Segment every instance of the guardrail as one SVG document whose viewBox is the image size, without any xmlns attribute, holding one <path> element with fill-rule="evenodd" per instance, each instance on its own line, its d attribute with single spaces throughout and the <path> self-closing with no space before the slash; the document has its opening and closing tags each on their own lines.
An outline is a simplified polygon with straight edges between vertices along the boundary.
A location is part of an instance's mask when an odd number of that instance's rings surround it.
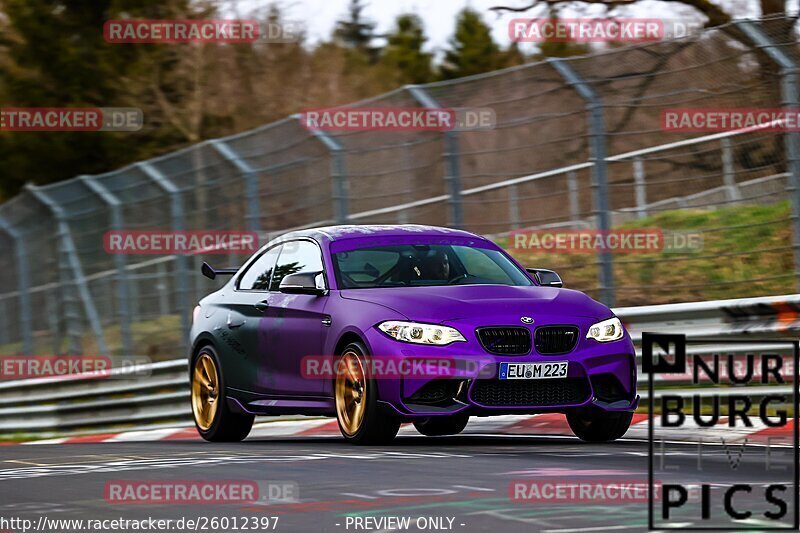
<svg viewBox="0 0 800 533">
<path fill-rule="evenodd" d="M 112 377 L 85 377 L 45 378 L 0 382 L 0 433 L 72 434 L 93 432 L 103 429 L 122 429 L 165 424 L 186 424 L 191 420 L 187 362 L 184 358 L 116 371 Z M 725 344 L 726 340 L 746 338 L 756 335 L 761 339 L 794 339 L 800 335 L 800 293 L 791 295 L 637 307 L 616 308 L 615 312 L 626 325 L 637 345 L 644 331 L 664 333 L 684 333 L 690 338 L 718 339 L 720 343 L 708 348 L 708 352 L 741 353 L 775 348 L 771 346 Z M 671 390 L 670 393 L 688 395 L 698 393 L 694 390 Z M 789 388 L 760 387 L 771 392 L 786 392 Z M 135 377 L 144 372 L 148 377 Z"/>
<path fill-rule="evenodd" d="M 15 433 L 88 432 L 104 427 L 135 427 L 157 423 L 186 422 L 190 416 L 187 360 L 181 359 L 122 369 L 110 376 L 40 378 L 16 381 L 0 382 L 0 434 Z M 144 373 L 147 377 L 135 377 Z"/>
</svg>

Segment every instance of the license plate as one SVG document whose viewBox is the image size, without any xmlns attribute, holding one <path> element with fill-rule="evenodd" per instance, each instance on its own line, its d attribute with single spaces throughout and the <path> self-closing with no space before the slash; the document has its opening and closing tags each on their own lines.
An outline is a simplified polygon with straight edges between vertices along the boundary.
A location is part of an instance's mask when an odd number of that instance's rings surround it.
<svg viewBox="0 0 800 533">
<path fill-rule="evenodd" d="M 555 362 L 533 363 L 500 363 L 499 379 L 503 380 L 518 379 L 542 379 L 563 378 L 567 377 L 568 365 L 568 361 L 557 361 Z"/>
</svg>

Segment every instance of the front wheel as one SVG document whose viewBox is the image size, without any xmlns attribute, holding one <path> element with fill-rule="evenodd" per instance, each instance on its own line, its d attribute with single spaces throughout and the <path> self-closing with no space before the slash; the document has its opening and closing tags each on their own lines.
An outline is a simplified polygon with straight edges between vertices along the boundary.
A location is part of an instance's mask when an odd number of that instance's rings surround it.
<svg viewBox="0 0 800 533">
<path fill-rule="evenodd" d="M 377 387 L 374 379 L 370 379 L 367 370 L 367 350 L 361 343 L 355 342 L 345 347 L 340 358 L 337 367 L 335 386 L 335 401 L 338 425 L 342 434 L 347 441 L 357 445 L 380 444 L 387 444 L 393 440 L 401 425 L 397 418 L 381 411 L 377 402 Z"/>
<path fill-rule="evenodd" d="M 609 442 L 621 438 L 629 428 L 632 420 L 633 412 L 626 412 L 578 411 L 567 414 L 567 421 L 574 434 L 580 439 L 587 442 Z"/>
<path fill-rule="evenodd" d="M 454 435 L 462 432 L 465 428 L 469 420 L 469 415 L 457 414 L 445 417 L 432 417 L 419 420 L 413 423 L 418 432 L 426 436 L 437 436 Z"/>
<path fill-rule="evenodd" d="M 192 361 L 191 384 L 191 404 L 196 428 L 203 439 L 213 442 L 237 442 L 245 439 L 251 430 L 254 420 L 254 416 L 232 412 L 226 404 L 225 385 L 217 355 L 212 346 L 204 346 Z"/>
</svg>

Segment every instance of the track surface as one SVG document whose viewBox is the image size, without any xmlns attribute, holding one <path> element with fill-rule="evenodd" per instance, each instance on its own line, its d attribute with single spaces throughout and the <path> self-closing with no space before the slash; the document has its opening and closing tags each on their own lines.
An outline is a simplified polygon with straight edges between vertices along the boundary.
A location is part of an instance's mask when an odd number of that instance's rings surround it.
<svg viewBox="0 0 800 533">
<path fill-rule="evenodd" d="M 0 447 L 0 516 L 32 519 L 74 519 L 239 517 L 279 517 L 275 531 L 391 531 L 375 521 L 355 528 L 353 518 L 412 517 L 410 531 L 420 531 L 414 521 L 419 517 L 443 519 L 441 528 L 429 527 L 425 531 L 636 531 L 647 530 L 647 505 L 643 503 L 535 503 L 514 501 L 508 497 L 511 480 L 549 478 L 607 481 L 620 480 L 647 482 L 648 447 L 645 441 L 624 440 L 613 444 L 584 444 L 571 437 L 470 434 L 456 437 L 436 438 L 401 436 L 390 447 L 352 447 L 336 436 L 255 438 L 238 444 L 213 444 L 197 441 L 132 442 L 128 443 L 18 446 Z M 121 480 L 241 480 L 295 483 L 299 490 L 297 503 L 205 505 L 181 504 L 113 505 L 104 500 L 105 483 Z M 734 470 L 729 464 L 739 453 L 739 446 L 727 449 L 719 445 L 704 453 L 704 480 L 759 483 L 791 478 L 793 456 L 790 449 L 774 450 L 771 466 L 785 470 L 764 471 L 764 447 L 744 447 L 742 463 Z M 696 472 L 697 444 L 668 444 L 665 457 L 673 468 L 657 474 L 661 479 L 687 482 Z M 705 525 L 685 517 L 674 520 L 675 525 Z M 755 529 L 768 523 L 753 519 L 743 523 Z M 719 510 L 717 490 L 713 507 Z"/>
</svg>

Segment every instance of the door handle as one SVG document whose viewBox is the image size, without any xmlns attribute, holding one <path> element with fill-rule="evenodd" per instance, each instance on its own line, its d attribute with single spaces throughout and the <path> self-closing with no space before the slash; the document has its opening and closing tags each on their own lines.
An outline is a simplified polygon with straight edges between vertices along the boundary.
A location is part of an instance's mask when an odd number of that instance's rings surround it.
<svg viewBox="0 0 800 533">
<path fill-rule="evenodd" d="M 263 300 L 254 304 L 254 307 L 259 311 L 263 313 L 267 310 L 269 306 L 269 302 L 267 300 Z"/>
</svg>

